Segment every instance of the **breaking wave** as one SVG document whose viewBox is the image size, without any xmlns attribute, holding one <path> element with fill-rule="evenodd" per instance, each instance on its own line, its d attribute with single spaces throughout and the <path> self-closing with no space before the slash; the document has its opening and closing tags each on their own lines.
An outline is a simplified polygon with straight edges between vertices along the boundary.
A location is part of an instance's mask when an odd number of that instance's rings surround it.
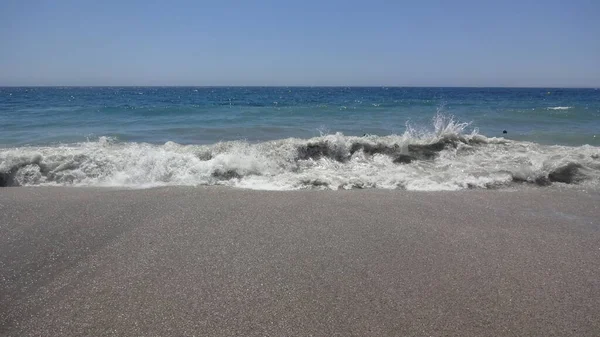
<svg viewBox="0 0 600 337">
<path fill-rule="evenodd" d="M 546 109 L 551 110 L 568 110 L 573 108 L 569 106 L 558 106 L 556 107 L 549 107 Z"/>
<path fill-rule="evenodd" d="M 531 184 L 546 186 L 554 183 L 599 185 L 600 179 L 600 148 L 587 145 L 578 147 L 551 146 L 486 137 L 474 131 L 467 133 L 468 123 L 458 123 L 448 116 L 436 115 L 430 128 L 416 128 L 408 124 L 405 134 L 384 136 L 366 135 L 362 137 L 348 136 L 338 133 L 307 139 L 291 138 L 252 144 L 242 141 L 216 143 L 212 145 L 184 145 L 168 142 L 163 145 L 118 142 L 114 139 L 102 137 L 97 141 L 68 145 L 41 147 L 23 147 L 0 150 L 0 187 L 46 185 L 71 186 L 114 186 L 139 188 L 170 185 L 223 185 L 235 187 L 272 190 L 373 188 L 419 190 L 454 190 L 472 188 L 499 188 L 516 184 Z"/>
</svg>

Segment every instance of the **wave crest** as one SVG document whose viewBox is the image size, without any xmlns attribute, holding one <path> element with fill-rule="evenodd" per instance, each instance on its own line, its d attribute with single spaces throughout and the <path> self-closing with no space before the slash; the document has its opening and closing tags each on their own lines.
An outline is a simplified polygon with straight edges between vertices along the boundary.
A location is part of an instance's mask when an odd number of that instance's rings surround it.
<svg viewBox="0 0 600 337">
<path fill-rule="evenodd" d="M 366 135 L 362 137 L 348 136 L 338 133 L 307 139 L 289 138 L 253 144 L 241 141 L 219 143 L 205 146 L 178 144 L 170 141 L 161 146 L 142 143 L 121 143 L 111 138 L 103 137 L 96 141 L 51 147 L 25 147 L 0 150 L 0 186 L 35 186 L 39 185 L 147 187 L 170 185 L 222 185 L 258 189 L 283 190 L 308 188 L 315 189 L 338 189 L 375 188 L 421 190 L 452 190 L 472 188 L 497 188 L 525 183 L 546 186 L 554 183 L 573 184 L 598 184 L 600 180 L 600 149 L 592 146 L 571 147 L 557 146 L 545 146 L 534 143 L 510 141 L 502 138 L 488 138 L 474 131 L 467 133 L 470 123 L 458 123 L 451 117 L 437 114 L 430 128 L 418 128 L 408 124 L 404 134 L 383 136 Z"/>
</svg>

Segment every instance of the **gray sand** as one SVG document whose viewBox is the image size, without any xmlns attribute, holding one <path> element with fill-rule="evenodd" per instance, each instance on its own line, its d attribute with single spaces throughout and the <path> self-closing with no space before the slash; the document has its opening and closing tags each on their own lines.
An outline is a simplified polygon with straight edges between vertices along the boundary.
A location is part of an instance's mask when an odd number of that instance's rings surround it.
<svg viewBox="0 0 600 337">
<path fill-rule="evenodd" d="M 11 336 L 482 336 L 600 336 L 600 193 L 568 190 L 476 191 L 423 193 L 396 191 L 263 192 L 215 188 L 167 188 L 131 191 L 67 188 L 0 188 L 0 334 Z"/>
</svg>

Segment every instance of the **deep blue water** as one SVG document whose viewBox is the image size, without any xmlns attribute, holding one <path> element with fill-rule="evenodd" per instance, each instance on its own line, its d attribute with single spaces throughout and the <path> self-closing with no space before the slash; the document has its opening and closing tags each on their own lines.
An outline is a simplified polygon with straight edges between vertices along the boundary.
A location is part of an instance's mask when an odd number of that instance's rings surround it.
<svg viewBox="0 0 600 337">
<path fill-rule="evenodd" d="M 211 144 L 219 141 L 244 140 L 255 142 L 293 137 L 308 138 L 324 133 L 341 132 L 346 135 L 372 134 L 377 135 L 403 134 L 406 124 L 428 126 L 438 110 L 462 122 L 472 122 L 471 127 L 478 128 L 480 133 L 489 137 L 502 136 L 509 139 L 531 141 L 544 144 L 581 145 L 600 145 L 600 89 L 542 89 L 484 88 L 411 88 L 269 87 L 110 87 L 22 88 L 0 87 L 0 147 L 11 147 L 79 142 L 104 136 L 116 137 L 119 141 L 161 144 L 170 141 L 182 144 Z"/>
</svg>

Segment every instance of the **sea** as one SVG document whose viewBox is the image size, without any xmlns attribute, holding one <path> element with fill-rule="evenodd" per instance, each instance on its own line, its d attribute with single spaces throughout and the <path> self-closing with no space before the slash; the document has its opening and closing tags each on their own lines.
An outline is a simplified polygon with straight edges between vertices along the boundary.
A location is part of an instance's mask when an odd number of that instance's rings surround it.
<svg viewBox="0 0 600 337">
<path fill-rule="evenodd" d="M 25 186 L 47 186 L 147 188 L 162 186 L 200 186 L 215 185 L 264 190 L 288 190 L 397 189 L 430 191 L 472 189 L 500 189 L 528 186 L 543 188 L 554 186 L 599 187 L 600 183 L 600 89 L 514 88 L 310 87 L 1 87 L 0 92 L 0 187 Z"/>
</svg>

